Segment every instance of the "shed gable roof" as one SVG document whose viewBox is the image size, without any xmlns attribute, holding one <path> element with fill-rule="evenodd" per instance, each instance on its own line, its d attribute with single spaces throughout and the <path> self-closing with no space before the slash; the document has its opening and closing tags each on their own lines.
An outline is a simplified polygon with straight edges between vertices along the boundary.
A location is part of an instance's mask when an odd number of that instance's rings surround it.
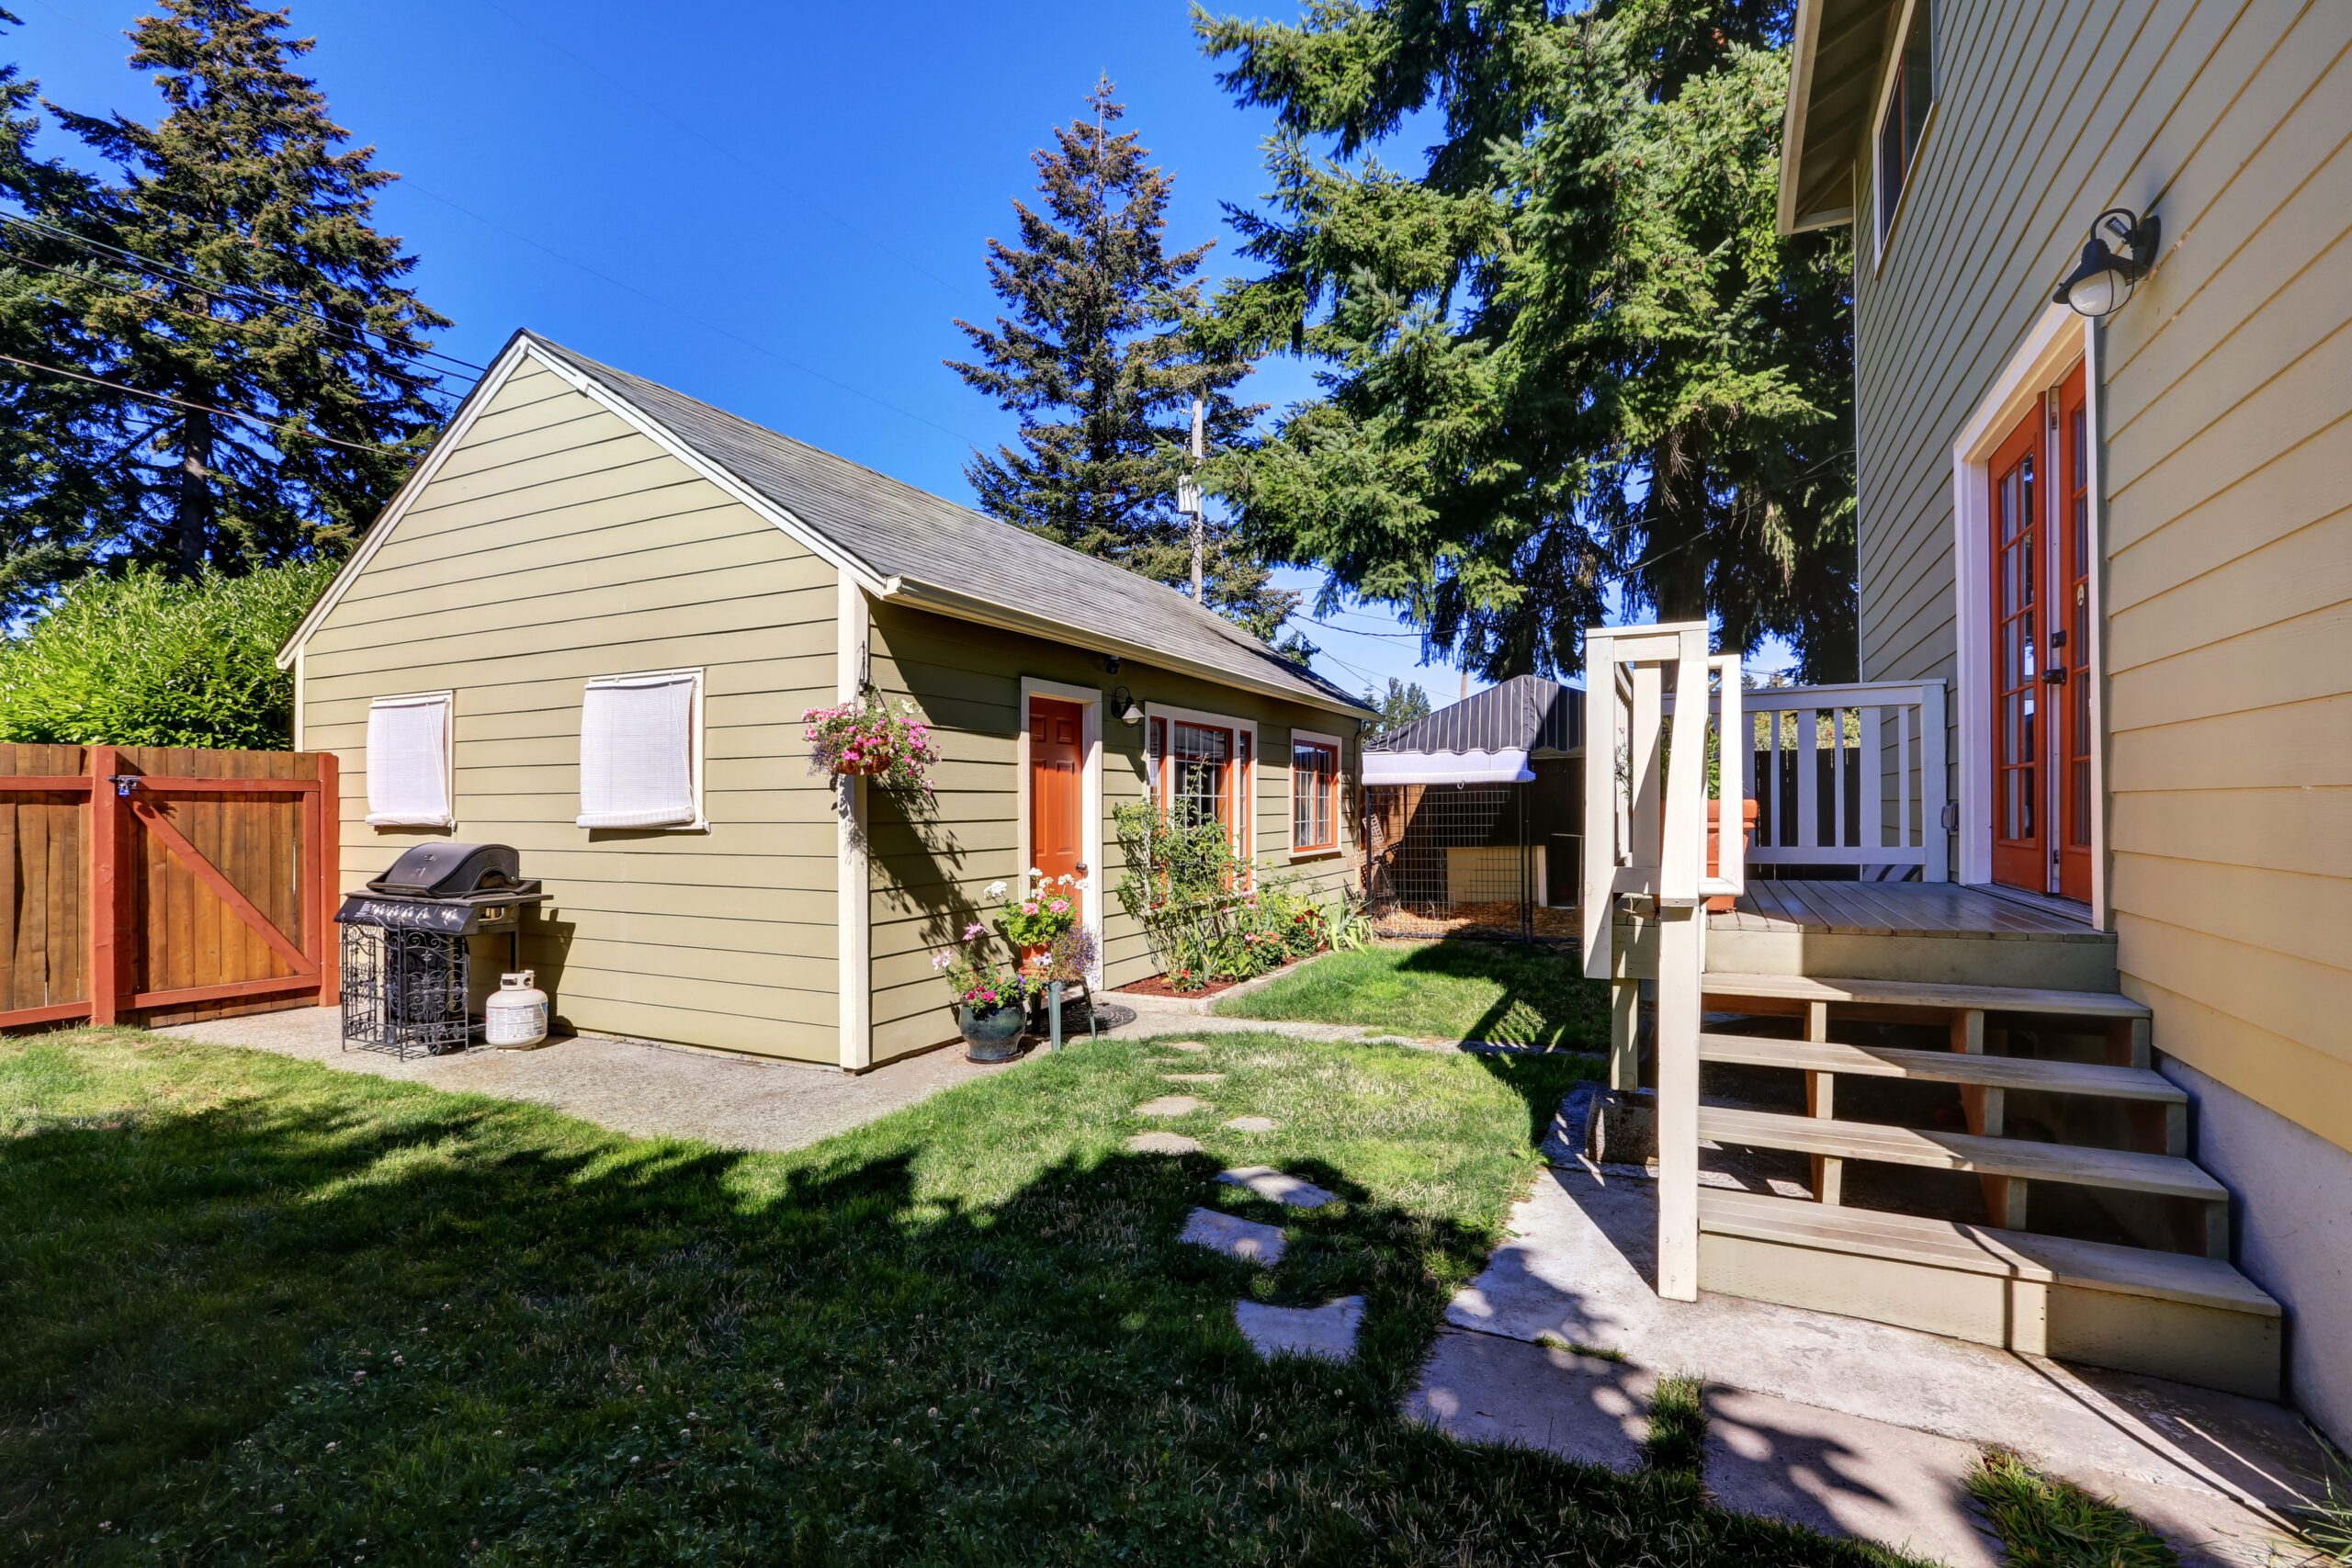
<svg viewBox="0 0 2352 1568">
<path fill-rule="evenodd" d="M 530 332 L 521 332 L 499 362 L 507 367 L 519 350 L 554 365 L 684 449 L 783 526 L 886 599 L 1173 667 L 1246 689 L 1362 715 L 1373 711 L 1361 700 L 1280 654 L 1178 591 L 775 432 L 646 378 L 609 367 Z M 421 483 L 412 481 L 285 647 L 282 662 L 307 638 Z M 476 405 L 501 378 L 486 376 L 467 401 Z M 430 457 L 416 479 L 429 479 Z M 451 433 L 468 417 L 461 407 Z"/>
</svg>

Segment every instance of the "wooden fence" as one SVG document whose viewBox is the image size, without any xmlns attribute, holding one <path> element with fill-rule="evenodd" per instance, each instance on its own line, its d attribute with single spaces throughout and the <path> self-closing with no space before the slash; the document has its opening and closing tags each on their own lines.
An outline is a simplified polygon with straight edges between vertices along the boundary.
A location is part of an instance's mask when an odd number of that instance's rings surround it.
<svg viewBox="0 0 2352 1568">
<path fill-rule="evenodd" d="M 338 1000 L 333 919 L 338 823 L 336 762 L 333 754 L 0 744 L 0 1029 L 76 1021 L 164 1023 Z"/>
</svg>

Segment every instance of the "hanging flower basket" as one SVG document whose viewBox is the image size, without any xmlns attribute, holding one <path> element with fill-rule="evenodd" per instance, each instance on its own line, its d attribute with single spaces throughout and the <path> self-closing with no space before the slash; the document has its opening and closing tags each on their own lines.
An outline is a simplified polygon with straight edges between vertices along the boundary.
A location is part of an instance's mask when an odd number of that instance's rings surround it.
<svg viewBox="0 0 2352 1568">
<path fill-rule="evenodd" d="M 854 703 L 808 709 L 803 714 L 804 738 L 810 745 L 813 767 L 836 776 L 876 778 L 890 785 L 930 790 L 928 772 L 940 760 L 929 727 L 913 703 L 902 699 L 894 709 L 870 690 Z"/>
</svg>

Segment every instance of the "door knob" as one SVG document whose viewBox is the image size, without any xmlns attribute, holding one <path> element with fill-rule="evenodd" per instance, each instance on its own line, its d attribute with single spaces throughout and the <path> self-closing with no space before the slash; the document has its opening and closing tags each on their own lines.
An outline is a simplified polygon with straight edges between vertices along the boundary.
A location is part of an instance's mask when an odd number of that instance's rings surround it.
<svg viewBox="0 0 2352 1568">
<path fill-rule="evenodd" d="M 1085 874 L 1090 868 L 1087 863 L 1081 861 L 1075 863 L 1075 872 L 1079 874 Z"/>
</svg>

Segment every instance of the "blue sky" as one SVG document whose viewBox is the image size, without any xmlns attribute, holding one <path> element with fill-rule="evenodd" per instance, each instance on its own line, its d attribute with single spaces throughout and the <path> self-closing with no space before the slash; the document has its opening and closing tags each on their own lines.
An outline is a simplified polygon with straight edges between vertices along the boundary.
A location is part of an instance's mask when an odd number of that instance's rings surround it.
<svg viewBox="0 0 2352 1568">
<path fill-rule="evenodd" d="M 932 491 L 968 501 L 961 468 L 972 446 L 1008 438 L 1013 424 L 941 364 L 967 346 L 953 321 L 994 315 L 983 267 L 984 241 L 1011 231 L 1011 197 L 1032 191 L 1031 151 L 1076 113 L 1099 72 L 1112 75 L 1143 142 L 1174 178 L 1170 245 L 1219 240 L 1211 272 L 1238 271 L 1219 202 L 1253 202 L 1265 185 L 1258 153 L 1272 116 L 1234 106 L 1196 46 L 1182 0 L 1003 4 L 757 5 L 733 0 L 660 6 L 579 0 L 289 0 L 295 29 L 319 40 L 308 63 L 340 121 L 404 178 L 379 197 L 379 225 L 407 240 L 422 297 L 457 322 L 437 346 L 481 364 L 523 326 Z M 26 24 L 1 45 L 62 104 L 151 118 L 161 111 L 143 73 L 127 69 L 121 28 L 143 8 L 136 0 L 8 0 Z M 1419 648 L 1385 611 L 1355 609 L 1307 632 L 1326 674 L 1355 689 L 1394 674 L 1422 682 L 1441 705 L 1462 689 L 1452 667 L 1415 668 Z M 1280 407 L 1312 389 L 1304 367 L 1275 361 L 1260 368 L 1247 395 Z M 67 150 L 52 127 L 41 146 Z"/>
</svg>

